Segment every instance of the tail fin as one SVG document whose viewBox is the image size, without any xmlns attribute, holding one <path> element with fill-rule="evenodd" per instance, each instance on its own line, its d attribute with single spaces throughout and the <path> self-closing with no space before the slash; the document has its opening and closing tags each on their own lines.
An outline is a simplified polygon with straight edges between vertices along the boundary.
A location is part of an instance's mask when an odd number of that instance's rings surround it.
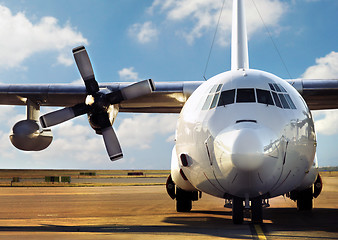
<svg viewBox="0 0 338 240">
<path fill-rule="evenodd" d="M 232 27 L 232 31 L 231 54 L 231 70 L 245 69 L 249 69 L 248 47 L 247 38 L 246 22 L 245 18 L 244 1 L 242 0 L 233 0 L 233 8 Z"/>
</svg>

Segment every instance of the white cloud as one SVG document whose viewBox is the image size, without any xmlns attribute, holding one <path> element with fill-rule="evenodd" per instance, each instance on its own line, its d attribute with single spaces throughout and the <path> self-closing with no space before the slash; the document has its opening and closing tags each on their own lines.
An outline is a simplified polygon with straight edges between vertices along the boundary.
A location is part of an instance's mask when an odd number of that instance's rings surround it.
<svg viewBox="0 0 338 240">
<path fill-rule="evenodd" d="M 9 132 L 6 132 L 0 131 L 0 149 L 1 155 L 0 162 L 1 166 L 5 165 L 1 162 L 4 160 L 7 160 L 15 158 L 15 150 L 12 146 L 9 139 Z"/>
<path fill-rule="evenodd" d="M 178 26 L 177 34 L 185 38 L 190 45 L 197 39 L 201 37 L 205 34 L 209 34 L 214 31 L 219 17 L 220 10 L 222 5 L 222 1 L 206 0 L 155 0 L 152 5 L 147 11 L 153 15 L 156 11 L 166 15 L 165 21 L 170 21 L 174 23 L 179 23 L 183 26 Z M 278 22 L 286 11 L 288 7 L 287 3 L 277 0 L 256 0 L 255 3 L 266 25 L 269 26 L 278 27 Z M 217 41 L 221 45 L 225 45 L 230 43 L 230 37 L 232 17 L 232 1 L 226 1 L 225 3 L 220 22 Z M 249 36 L 263 28 L 264 25 L 260 17 L 251 1 L 245 1 L 246 5 L 246 15 L 248 32 Z M 182 21 L 186 21 L 189 25 L 186 24 L 182 25 Z"/>
<path fill-rule="evenodd" d="M 137 114 L 131 118 L 127 118 L 122 121 L 117 130 L 117 134 L 122 146 L 128 147 L 132 147 L 142 149 L 147 149 L 151 147 L 151 143 L 155 137 L 156 134 L 172 136 L 175 130 L 178 117 L 178 115 L 174 114 L 159 114 L 155 115 L 145 114 Z"/>
<path fill-rule="evenodd" d="M 132 80 L 136 81 L 139 80 L 138 73 L 134 71 L 134 67 L 130 67 L 128 68 L 123 68 L 122 70 L 118 71 L 118 72 L 120 79 L 125 81 Z"/>
<path fill-rule="evenodd" d="M 71 66 L 74 62 L 74 61 L 69 55 L 67 56 L 66 54 L 60 53 L 58 57 L 57 56 L 58 63 L 62 64 L 66 66 Z"/>
<path fill-rule="evenodd" d="M 309 67 L 302 76 L 303 78 L 322 79 L 338 79 L 338 53 L 333 51 L 324 57 L 316 59 L 316 65 Z M 321 111 L 314 111 L 315 125 L 316 132 L 321 134 L 328 135 L 333 135 L 338 133 L 338 124 L 337 126 L 338 118 L 338 110 L 325 110 Z"/>
<path fill-rule="evenodd" d="M 320 118 L 320 119 L 315 121 L 315 128 L 316 132 L 325 135 L 331 135 L 338 134 L 338 126 L 337 121 L 338 123 L 338 110 L 326 110 L 324 111 L 317 111 L 314 115 L 314 117 L 315 119 Z"/>
<path fill-rule="evenodd" d="M 317 79 L 315 78 L 322 79 L 338 79 L 338 52 L 332 51 L 332 52 L 328 54 L 324 57 L 318 58 L 316 60 L 316 65 L 309 67 L 302 76 L 304 78 Z"/>
<path fill-rule="evenodd" d="M 71 84 L 77 85 L 82 84 L 84 85 L 84 80 L 83 82 L 82 78 L 80 78 L 70 83 Z"/>
<path fill-rule="evenodd" d="M 22 63 L 26 59 L 36 53 L 47 51 L 54 52 L 58 54 L 57 60 L 59 64 L 70 65 L 71 63 L 71 57 L 65 54 L 66 49 L 82 44 L 88 44 L 87 39 L 83 37 L 81 33 L 72 28 L 68 22 L 65 26 L 60 26 L 57 19 L 49 16 L 41 18 L 40 21 L 35 24 L 28 19 L 23 12 L 20 12 L 13 14 L 10 9 L 0 4 L 0 35 L 2 36 L 0 39 L 0 48 L 1 52 L 0 57 L 0 66 L 4 68 L 9 68 L 16 67 Z"/>
<path fill-rule="evenodd" d="M 148 21 L 142 24 L 140 23 L 136 23 L 131 26 L 128 31 L 130 35 L 131 36 L 137 39 L 137 41 L 143 44 L 148 43 L 157 39 L 158 35 L 158 31 L 154 25 L 151 21 Z"/>
<path fill-rule="evenodd" d="M 14 125 L 16 123 L 21 120 L 27 119 L 26 118 L 26 114 L 21 111 L 16 111 L 19 109 L 26 111 L 26 107 L 18 107 L 6 105 L 1 105 L 0 108 L 0 112 L 1 126 L 5 127 L 6 129 L 10 128 L 11 129 Z M 11 132 L 10 131 L 9 129 L 7 133 Z"/>
<path fill-rule="evenodd" d="M 76 161 L 85 164 L 101 163 L 109 160 L 107 154 L 106 154 L 102 136 L 96 135 L 93 129 L 87 124 L 84 125 L 76 123 L 75 119 L 72 121 L 68 121 L 52 128 L 54 138 L 52 143 L 47 149 L 40 152 L 35 152 L 32 154 L 34 159 L 38 160 L 41 159 L 55 159 L 55 160 L 64 158 L 64 156 L 71 156 L 72 161 Z"/>
</svg>

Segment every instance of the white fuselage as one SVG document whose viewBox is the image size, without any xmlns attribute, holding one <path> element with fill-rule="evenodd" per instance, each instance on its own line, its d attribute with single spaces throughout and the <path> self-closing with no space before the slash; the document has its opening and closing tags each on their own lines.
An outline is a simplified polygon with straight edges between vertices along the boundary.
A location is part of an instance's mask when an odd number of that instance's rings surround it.
<svg viewBox="0 0 338 240">
<path fill-rule="evenodd" d="M 316 174 L 314 166 L 314 161 L 316 146 L 316 139 L 313 120 L 310 112 L 305 102 L 299 93 L 287 82 L 269 73 L 250 69 L 224 72 L 210 79 L 200 86 L 190 97 L 181 111 L 178 122 L 176 134 L 176 145 L 173 150 L 172 165 L 172 179 L 181 188 L 187 190 L 198 190 L 222 198 L 229 198 L 233 196 L 245 198 L 253 198 L 259 196 L 269 198 L 289 192 L 295 189 L 309 187 L 315 180 Z M 182 153 L 186 159 L 186 163 L 182 163 Z M 182 173 L 186 176 L 187 180 L 182 179 Z"/>
</svg>

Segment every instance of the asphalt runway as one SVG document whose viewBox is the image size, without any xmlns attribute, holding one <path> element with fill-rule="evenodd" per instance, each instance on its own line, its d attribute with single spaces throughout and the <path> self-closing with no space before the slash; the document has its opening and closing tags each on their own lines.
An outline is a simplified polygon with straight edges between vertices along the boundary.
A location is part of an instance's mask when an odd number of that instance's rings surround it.
<svg viewBox="0 0 338 240">
<path fill-rule="evenodd" d="M 315 202 L 315 208 L 312 212 L 298 213 L 295 207 L 295 203 L 288 199 L 281 197 L 269 200 L 271 207 L 264 210 L 264 223 L 260 225 L 252 225 L 247 217 L 244 225 L 232 225 L 231 210 L 223 207 L 225 201 L 204 194 L 200 200 L 193 203 L 193 210 L 189 213 L 176 213 L 175 208 L 175 201 L 171 200 L 165 190 L 165 186 L 138 186 L 88 187 L 6 187 L 0 188 L 0 239 L 133 239 L 216 239 L 338 239 L 338 177 L 328 176 L 323 179 L 325 185 L 323 192 Z"/>
</svg>

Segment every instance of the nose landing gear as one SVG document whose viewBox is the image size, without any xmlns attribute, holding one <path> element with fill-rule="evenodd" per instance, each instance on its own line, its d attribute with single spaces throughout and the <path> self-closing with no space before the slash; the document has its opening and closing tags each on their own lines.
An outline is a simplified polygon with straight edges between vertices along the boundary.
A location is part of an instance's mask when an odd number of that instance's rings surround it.
<svg viewBox="0 0 338 240">
<path fill-rule="evenodd" d="M 234 197 L 232 201 L 232 215 L 233 223 L 236 224 L 242 224 L 244 219 L 244 213 L 243 200 L 242 198 Z"/>
<path fill-rule="evenodd" d="M 255 198 L 251 200 L 251 219 L 252 223 L 262 223 L 263 221 L 262 201 L 262 196 Z"/>
<path fill-rule="evenodd" d="M 232 202 L 232 215 L 233 223 L 236 224 L 242 224 L 244 219 L 244 208 L 243 204 L 244 200 L 243 198 L 233 197 Z M 263 221 L 262 202 L 262 198 L 261 196 L 250 200 L 252 201 L 251 202 L 251 208 L 250 206 L 251 214 L 251 219 L 252 223 L 262 223 Z"/>
</svg>

